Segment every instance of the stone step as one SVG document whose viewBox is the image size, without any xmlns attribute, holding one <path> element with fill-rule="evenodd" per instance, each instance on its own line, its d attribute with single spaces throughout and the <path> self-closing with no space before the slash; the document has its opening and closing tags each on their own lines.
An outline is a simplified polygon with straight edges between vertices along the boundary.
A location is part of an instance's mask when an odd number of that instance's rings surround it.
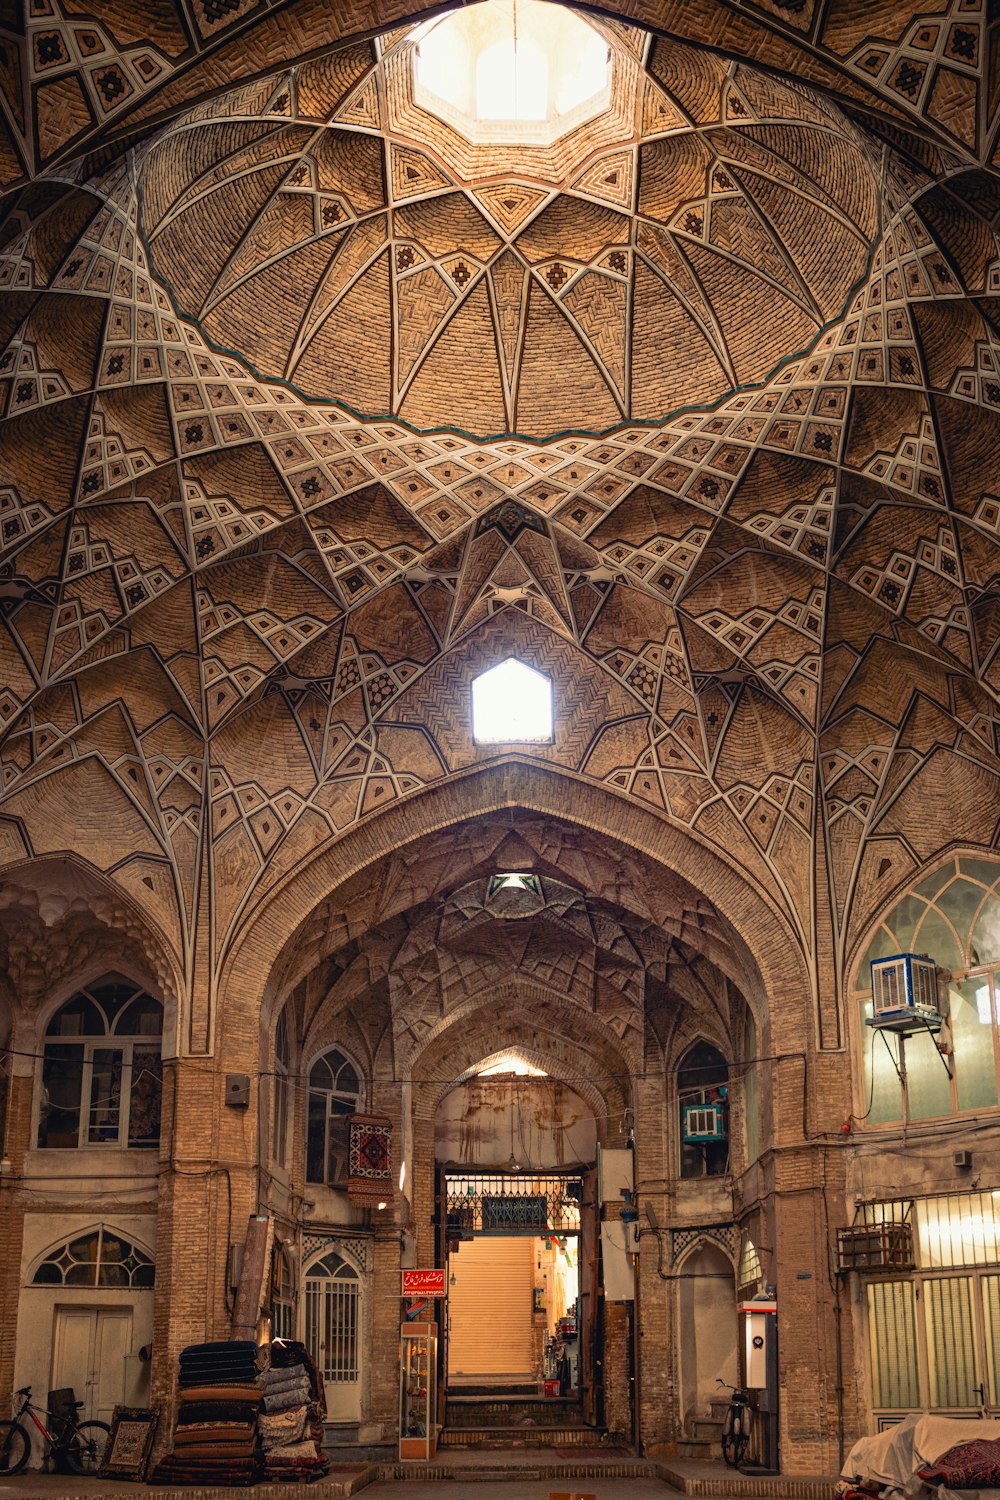
<svg viewBox="0 0 1000 1500">
<path fill-rule="evenodd" d="M 722 1457 L 721 1440 L 713 1437 L 695 1434 L 680 1440 L 678 1447 L 678 1456 L 682 1458 L 706 1461 L 711 1461 Z"/>
<path fill-rule="evenodd" d="M 720 1441 L 723 1429 L 723 1423 L 718 1420 L 706 1418 L 695 1418 L 691 1424 L 693 1437 L 697 1439 L 708 1439 L 712 1441 Z"/>
<path fill-rule="evenodd" d="M 449 1425 L 444 1428 L 439 1437 L 439 1448 L 482 1448 L 567 1447 L 571 1446 L 598 1447 L 606 1436 L 603 1429 L 571 1425 L 538 1427 L 514 1426 L 453 1427 Z"/>
<path fill-rule="evenodd" d="M 446 1410 L 446 1419 L 448 1427 L 461 1428 L 471 1427 L 568 1426 L 580 1425 L 580 1402 L 575 1400 L 554 1398 L 538 1400 L 529 1397 L 513 1398 L 500 1401 L 481 1398 L 448 1398 Z"/>
</svg>

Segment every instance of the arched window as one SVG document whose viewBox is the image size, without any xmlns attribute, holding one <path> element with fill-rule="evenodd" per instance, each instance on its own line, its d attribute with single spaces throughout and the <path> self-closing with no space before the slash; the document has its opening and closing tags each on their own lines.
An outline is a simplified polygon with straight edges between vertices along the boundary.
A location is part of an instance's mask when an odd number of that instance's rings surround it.
<svg viewBox="0 0 1000 1500">
<path fill-rule="evenodd" d="M 948 859 L 902 896 L 880 920 L 856 970 L 857 1033 L 861 1051 L 861 1084 L 856 1101 L 856 1119 L 860 1126 L 942 1118 L 965 1111 L 995 1110 L 1000 1100 L 1000 860 L 962 855 Z M 872 1029 L 871 962 L 907 952 L 929 955 L 942 973 L 938 996 L 946 1027 L 939 1038 L 926 1030 L 907 1037 Z M 938 1044 L 943 1041 L 949 1049 L 946 1066 Z"/>
<path fill-rule="evenodd" d="M 163 1017 L 162 1005 L 134 983 L 119 975 L 111 975 L 77 993 L 54 1014 L 45 1032 L 37 1145 L 47 1148 L 71 1148 L 87 1146 L 152 1147 L 159 1142 L 162 1080 L 161 1050 Z"/>
<path fill-rule="evenodd" d="M 724 1174 L 728 1166 L 728 1065 L 717 1049 L 704 1042 L 698 1042 L 690 1048 L 681 1061 L 677 1071 L 681 1148 L 681 1177 L 686 1178 Z"/>
<path fill-rule="evenodd" d="M 149 1288 L 155 1284 L 155 1266 L 151 1258 L 119 1233 L 103 1226 L 66 1241 L 52 1250 L 38 1266 L 32 1279 L 34 1285 L 60 1285 L 68 1287 Z"/>
<path fill-rule="evenodd" d="M 353 1064 L 339 1049 L 331 1049 L 313 1063 L 309 1075 L 306 1181 L 337 1186 L 346 1185 L 349 1173 L 350 1116 L 357 1112 L 360 1093 L 360 1080 Z"/>
<path fill-rule="evenodd" d="M 275 1165 L 283 1168 L 286 1164 L 289 1076 L 289 1044 L 286 1017 L 284 1011 L 278 1017 L 275 1036 L 274 1078 L 273 1082 L 272 1157 Z"/>
</svg>

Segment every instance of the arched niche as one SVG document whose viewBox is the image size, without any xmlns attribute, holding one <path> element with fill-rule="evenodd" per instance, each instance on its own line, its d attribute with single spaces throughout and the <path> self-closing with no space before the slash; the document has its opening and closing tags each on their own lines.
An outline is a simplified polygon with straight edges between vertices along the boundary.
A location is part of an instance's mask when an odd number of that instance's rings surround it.
<svg viewBox="0 0 1000 1500">
<path fill-rule="evenodd" d="M 734 1267 L 730 1259 L 716 1243 L 703 1238 L 693 1246 L 678 1268 L 679 1347 L 681 1358 L 681 1413 L 685 1429 L 693 1434 L 696 1422 L 708 1420 L 712 1414 L 712 1401 L 727 1395 L 717 1383 L 721 1379 L 732 1385 L 737 1382 L 737 1317 Z"/>
</svg>

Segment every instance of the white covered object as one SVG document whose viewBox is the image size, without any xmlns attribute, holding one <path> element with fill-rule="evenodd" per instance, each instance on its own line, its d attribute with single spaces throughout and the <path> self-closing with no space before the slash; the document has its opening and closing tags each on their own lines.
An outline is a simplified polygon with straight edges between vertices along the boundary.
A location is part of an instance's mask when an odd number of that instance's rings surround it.
<svg viewBox="0 0 1000 1500">
<path fill-rule="evenodd" d="M 963 1443 L 984 1439 L 1000 1439 L 1000 1419 L 964 1419 L 921 1415 L 908 1417 L 885 1431 L 859 1440 L 852 1448 L 842 1471 L 843 1478 L 851 1479 L 874 1480 L 884 1487 L 903 1491 L 917 1470 L 935 1462 L 948 1450 Z"/>
</svg>

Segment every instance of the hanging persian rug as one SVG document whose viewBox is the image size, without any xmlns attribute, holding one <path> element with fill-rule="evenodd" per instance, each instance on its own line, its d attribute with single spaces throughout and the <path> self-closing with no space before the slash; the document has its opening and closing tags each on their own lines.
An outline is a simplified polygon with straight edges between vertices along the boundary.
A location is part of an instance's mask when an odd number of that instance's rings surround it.
<svg viewBox="0 0 1000 1500">
<path fill-rule="evenodd" d="M 392 1123 L 387 1117 L 359 1114 L 351 1116 L 348 1191 L 349 1200 L 357 1204 L 370 1207 L 390 1198 L 392 1193 L 391 1160 Z"/>
</svg>

